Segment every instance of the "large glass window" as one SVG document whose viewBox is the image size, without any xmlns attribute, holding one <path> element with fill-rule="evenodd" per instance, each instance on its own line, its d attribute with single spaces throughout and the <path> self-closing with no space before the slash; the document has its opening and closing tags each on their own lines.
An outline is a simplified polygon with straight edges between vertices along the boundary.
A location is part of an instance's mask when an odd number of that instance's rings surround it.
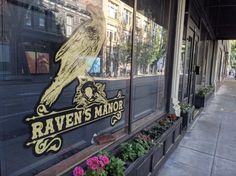
<svg viewBox="0 0 236 176">
<path fill-rule="evenodd" d="M 0 44 L 0 126 L 0 137 L 1 175 L 34 175 L 62 160 L 92 145 L 94 140 L 94 136 L 102 134 L 113 133 L 130 127 L 128 123 L 130 119 L 136 120 L 144 118 L 154 112 L 157 118 L 165 112 L 166 100 L 165 88 L 167 51 L 169 0 L 147 1 L 138 1 L 137 9 L 134 9 L 134 0 L 114 0 L 110 1 L 100 0 L 70 0 L 50 0 L 30 1 L 14 0 L 8 1 L 1 16 L 4 21 L 0 28 L 1 33 Z M 133 18 L 137 19 L 133 29 Z M 129 112 L 133 108 L 133 115 Z M 67 132 L 61 131 L 66 128 Z M 44 149 L 49 145 L 48 150 Z"/>
<path fill-rule="evenodd" d="M 135 120 L 144 117 L 149 114 L 156 112 L 156 113 L 160 114 L 165 112 L 165 72 L 166 74 L 165 68 L 167 49 L 168 25 L 164 24 L 164 19 L 165 15 L 168 11 L 169 6 L 168 1 L 160 0 L 156 1 L 137 1 L 136 25 L 134 46 L 134 61 L 135 65 L 134 70 L 135 77 L 134 82 L 134 95 L 133 99 L 134 103 L 134 115 L 133 120 Z"/>
<path fill-rule="evenodd" d="M 184 66 L 185 61 L 186 45 L 186 40 L 183 39 L 182 41 L 181 56 L 180 63 L 179 82 L 179 86 L 178 99 L 181 103 L 183 98 L 183 92 L 184 80 L 184 76 L 185 64 Z"/>
</svg>

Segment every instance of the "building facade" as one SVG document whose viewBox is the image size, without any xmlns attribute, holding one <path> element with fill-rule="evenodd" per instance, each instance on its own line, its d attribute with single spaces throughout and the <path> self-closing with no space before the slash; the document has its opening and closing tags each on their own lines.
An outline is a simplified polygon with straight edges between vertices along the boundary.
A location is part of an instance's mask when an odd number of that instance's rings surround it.
<svg viewBox="0 0 236 176">
<path fill-rule="evenodd" d="M 179 103 L 185 103 L 194 104 L 195 93 L 203 87 L 211 86 L 218 87 L 224 79 L 230 50 L 229 42 L 216 37 L 210 23 L 199 9 L 204 9 L 200 0 L 183 0 L 179 1 L 163 0 L 86 0 L 2 0 L 0 6 L 0 29 L 1 33 L 0 42 L 0 137 L 1 175 L 38 175 L 69 174 L 75 165 L 82 162 L 87 158 L 103 149 L 111 149 L 152 123 L 170 113 L 175 113 L 179 116 Z M 101 134 L 112 134 L 117 138 L 112 144 L 99 146 L 94 143 L 94 137 Z M 206 1 L 209 5 L 214 2 Z"/>
</svg>

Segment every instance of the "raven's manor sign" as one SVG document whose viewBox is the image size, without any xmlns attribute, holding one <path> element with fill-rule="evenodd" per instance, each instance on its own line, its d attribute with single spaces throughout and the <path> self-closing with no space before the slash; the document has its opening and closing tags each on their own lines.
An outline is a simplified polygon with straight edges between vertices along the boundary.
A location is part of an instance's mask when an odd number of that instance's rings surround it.
<svg viewBox="0 0 236 176">
<path fill-rule="evenodd" d="M 36 156 L 38 156 L 52 152 L 58 152 L 61 148 L 63 144 L 63 134 L 106 118 L 110 118 L 110 124 L 113 126 L 121 120 L 124 109 L 125 98 L 121 90 L 119 90 L 114 97 L 108 98 L 106 92 L 106 84 L 99 82 L 95 82 L 93 77 L 89 76 L 89 72 L 100 51 L 105 40 L 106 33 L 105 30 L 105 19 L 102 9 L 90 4 L 87 6 L 87 10 L 90 14 L 91 18 L 78 27 L 65 44 L 64 43 L 55 56 L 55 62 L 59 62 L 60 67 L 56 75 L 50 85 L 43 93 L 38 104 L 36 105 L 35 114 L 29 116 L 25 118 L 25 122 L 29 125 L 31 133 L 29 138 L 25 144 L 28 147 L 33 147 L 33 151 Z M 53 109 L 52 106 L 59 98 L 64 88 L 71 84 L 74 80 L 78 80 L 78 85 L 75 92 L 72 105 L 68 105 L 67 108 L 59 109 Z"/>
</svg>

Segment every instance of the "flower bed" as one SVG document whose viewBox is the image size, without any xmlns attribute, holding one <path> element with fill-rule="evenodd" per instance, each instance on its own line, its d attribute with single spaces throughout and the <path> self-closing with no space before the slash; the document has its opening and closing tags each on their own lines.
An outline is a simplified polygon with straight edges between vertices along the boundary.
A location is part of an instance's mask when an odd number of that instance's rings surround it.
<svg viewBox="0 0 236 176">
<path fill-rule="evenodd" d="M 74 169 L 73 174 L 75 176 L 124 176 L 122 175 L 131 176 L 142 176 L 151 174 L 156 172 L 174 147 L 177 142 L 180 138 L 182 131 L 182 117 L 170 116 L 155 123 L 150 127 L 143 130 L 137 134 L 130 140 L 120 145 L 114 155 L 102 152 L 102 153 L 87 160 L 85 169 L 79 166 Z"/>
<path fill-rule="evenodd" d="M 86 162 L 86 169 L 85 169 L 80 166 L 75 167 L 73 171 L 73 176 L 124 176 L 125 167 L 125 163 L 120 159 L 116 157 L 113 155 L 109 154 L 106 152 L 105 152 L 101 154 L 100 155 L 89 158 Z"/>
</svg>

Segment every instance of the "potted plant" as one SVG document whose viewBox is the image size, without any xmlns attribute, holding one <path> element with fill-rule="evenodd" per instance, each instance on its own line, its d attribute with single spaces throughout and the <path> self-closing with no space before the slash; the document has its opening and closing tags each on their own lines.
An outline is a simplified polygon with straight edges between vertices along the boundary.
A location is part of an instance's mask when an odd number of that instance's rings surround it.
<svg viewBox="0 0 236 176">
<path fill-rule="evenodd" d="M 192 120 L 193 113 L 194 107 L 192 105 L 183 103 L 184 104 L 180 104 L 181 112 L 181 117 L 183 117 L 182 128 L 186 130 L 191 122 Z"/>
<path fill-rule="evenodd" d="M 200 89 L 199 90 L 195 96 L 195 103 L 194 103 L 196 108 L 200 108 L 205 106 L 206 101 L 210 98 L 214 91 L 214 87 L 212 86 L 207 86 L 209 87 L 204 87 Z"/>
</svg>

